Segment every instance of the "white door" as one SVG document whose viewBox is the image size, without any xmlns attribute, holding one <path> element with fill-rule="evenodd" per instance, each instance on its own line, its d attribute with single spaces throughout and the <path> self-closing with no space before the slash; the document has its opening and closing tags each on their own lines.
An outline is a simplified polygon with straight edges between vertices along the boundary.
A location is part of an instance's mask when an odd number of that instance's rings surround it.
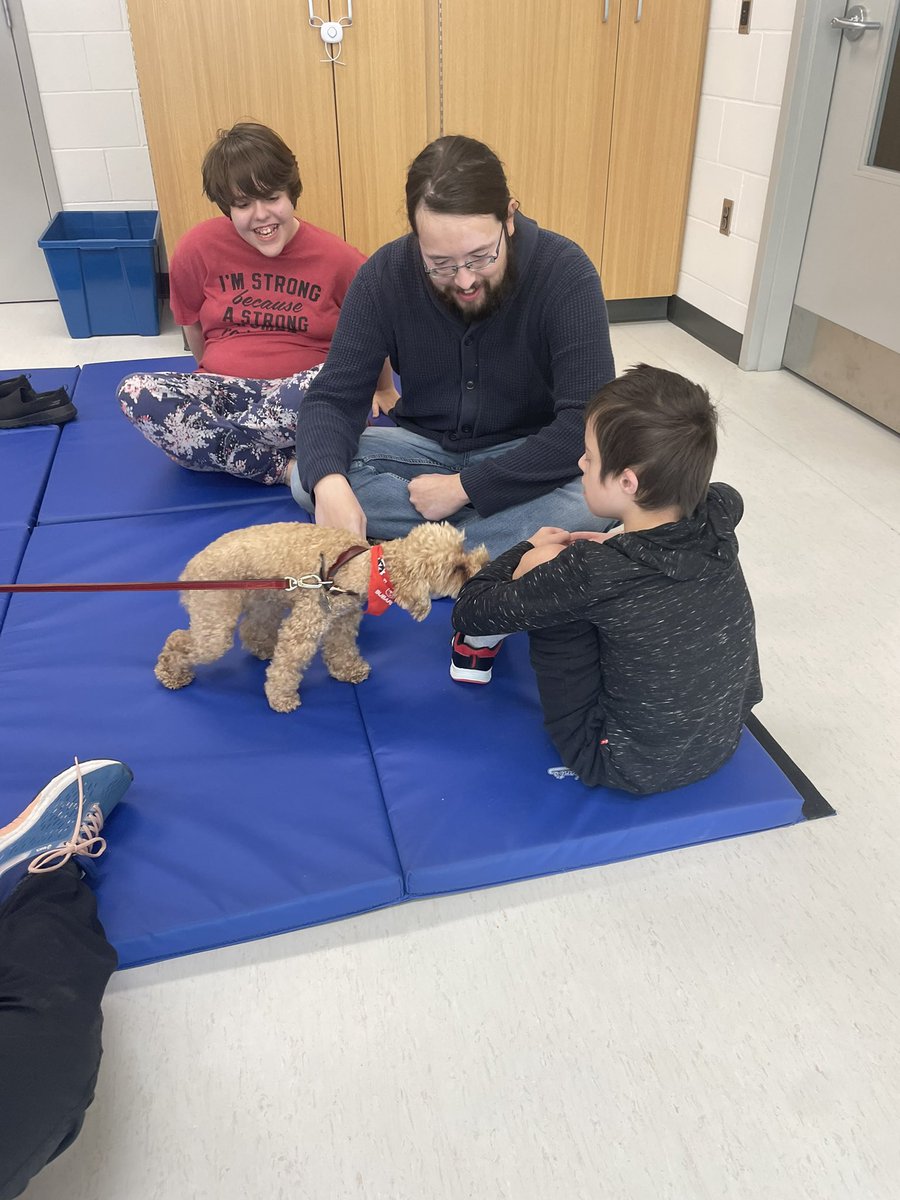
<svg viewBox="0 0 900 1200">
<path fill-rule="evenodd" d="M 844 26 L 832 30 L 841 43 L 823 150 L 784 356 L 784 365 L 894 429 L 900 430 L 900 46 L 898 42 L 900 0 L 870 0 L 866 6 L 848 6 Z M 878 28 L 864 28 L 862 21 Z"/>
<path fill-rule="evenodd" d="M 50 220 L 50 205 L 43 183 L 35 137 L 27 106 L 23 79 L 31 72 L 30 56 L 20 64 L 12 25 L 14 16 L 20 21 L 20 9 L 0 1 L 0 161 L 5 188 L 6 219 L 0 223 L 0 302 L 47 300 L 55 299 L 56 295 L 43 254 L 36 242 Z M 27 38 L 22 24 L 18 53 L 27 56 Z"/>
</svg>

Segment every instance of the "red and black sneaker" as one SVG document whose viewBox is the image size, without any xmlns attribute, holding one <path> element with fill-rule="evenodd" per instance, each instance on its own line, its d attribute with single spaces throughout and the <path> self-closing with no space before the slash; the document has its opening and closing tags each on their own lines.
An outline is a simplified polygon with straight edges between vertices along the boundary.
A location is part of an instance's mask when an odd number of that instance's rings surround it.
<svg viewBox="0 0 900 1200">
<path fill-rule="evenodd" d="M 465 643 L 463 634 L 456 632 L 453 637 L 450 670 L 451 677 L 456 681 L 487 685 L 491 679 L 493 662 L 502 645 L 502 639 L 491 647 L 472 647 Z"/>
</svg>

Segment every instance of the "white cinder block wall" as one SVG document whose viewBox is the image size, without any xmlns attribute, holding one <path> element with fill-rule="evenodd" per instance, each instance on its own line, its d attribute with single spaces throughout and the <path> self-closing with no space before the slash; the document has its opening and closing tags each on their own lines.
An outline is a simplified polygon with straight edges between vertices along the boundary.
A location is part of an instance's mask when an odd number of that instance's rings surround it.
<svg viewBox="0 0 900 1200">
<path fill-rule="evenodd" d="M 22 0 L 44 115 L 62 202 L 65 209 L 154 208 L 156 200 L 137 87 L 125 0 Z"/>
<path fill-rule="evenodd" d="M 737 34 L 740 0 L 712 0 L 692 177 L 680 274 L 676 290 L 680 297 L 740 333 L 744 331 L 779 118 L 796 0 L 753 0 L 749 35 Z M 731 236 L 718 233 L 723 198 L 734 200 Z"/>
<path fill-rule="evenodd" d="M 678 295 L 740 333 L 744 330 L 779 115 L 796 0 L 753 0 L 750 35 L 737 34 L 740 0 L 711 0 L 710 23 Z M 22 0 L 62 200 L 64 208 L 151 208 L 156 204 L 134 67 L 125 0 Z M 727 196 L 735 202 L 731 237 L 717 233 L 722 201 Z"/>
</svg>

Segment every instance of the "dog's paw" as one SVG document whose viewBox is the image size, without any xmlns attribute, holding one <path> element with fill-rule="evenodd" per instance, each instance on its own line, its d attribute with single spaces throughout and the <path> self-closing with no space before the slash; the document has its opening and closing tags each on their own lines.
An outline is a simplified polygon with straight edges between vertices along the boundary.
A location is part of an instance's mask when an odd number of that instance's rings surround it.
<svg viewBox="0 0 900 1200">
<path fill-rule="evenodd" d="M 195 678 L 194 671 L 185 666 L 174 667 L 170 664 L 160 661 L 157 665 L 154 672 L 159 682 L 171 690 L 178 690 L 190 684 Z"/>
<path fill-rule="evenodd" d="M 254 657 L 264 662 L 269 662 L 274 655 L 275 649 L 275 644 L 264 644 L 257 643 L 249 644 L 243 640 L 243 647 Z"/>
<path fill-rule="evenodd" d="M 349 664 L 343 664 L 339 667 L 332 663 L 328 665 L 329 674 L 337 681 L 352 683 L 359 683 L 367 679 L 370 673 L 370 665 L 364 660 L 360 658 Z"/>
<path fill-rule="evenodd" d="M 299 694 L 296 691 L 288 694 L 277 692 L 267 687 L 265 690 L 270 707 L 276 712 L 287 713 L 294 711 L 301 706 L 301 702 Z"/>
</svg>

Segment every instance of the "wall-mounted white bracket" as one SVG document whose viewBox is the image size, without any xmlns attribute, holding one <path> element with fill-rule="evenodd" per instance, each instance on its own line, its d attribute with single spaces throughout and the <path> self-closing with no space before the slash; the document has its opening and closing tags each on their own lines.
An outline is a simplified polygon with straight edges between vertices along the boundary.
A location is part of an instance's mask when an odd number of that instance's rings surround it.
<svg viewBox="0 0 900 1200">
<path fill-rule="evenodd" d="M 315 0 L 308 0 L 310 26 L 319 29 L 321 38 L 328 48 L 326 52 L 327 57 L 321 61 L 342 65 L 347 65 L 340 61 L 344 30 L 352 25 L 352 0 L 347 0 L 348 14 L 337 21 L 325 20 L 315 15 L 313 5 Z M 337 47 L 336 52 L 332 53 L 330 47 Z"/>
</svg>

